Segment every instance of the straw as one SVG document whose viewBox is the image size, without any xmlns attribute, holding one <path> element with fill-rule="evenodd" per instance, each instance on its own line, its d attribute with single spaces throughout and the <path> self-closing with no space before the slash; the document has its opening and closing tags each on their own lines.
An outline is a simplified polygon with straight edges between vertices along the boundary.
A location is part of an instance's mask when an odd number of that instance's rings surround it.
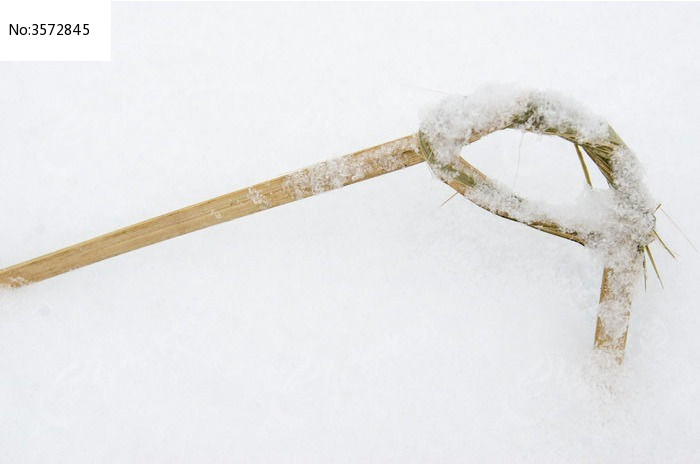
<svg viewBox="0 0 700 464">
<path fill-rule="evenodd" d="M 411 135 L 347 155 L 334 160 L 322 162 L 307 168 L 147 220 L 4 269 L 0 270 L 0 286 L 18 287 L 43 280 L 121 254 L 218 224 L 398 170 L 425 161 L 418 151 L 416 135 Z"/>
<path fill-rule="evenodd" d="M 594 346 L 598 351 L 609 353 L 618 362 L 622 361 L 627 338 L 629 317 L 631 310 L 634 281 L 630 276 L 642 271 L 644 251 L 648 254 L 653 267 L 660 280 L 657 267 L 647 243 L 639 244 L 630 239 L 622 248 L 621 254 L 626 257 L 621 260 L 613 260 L 604 268 L 601 285 L 599 311 L 596 323 Z M 479 206 L 503 218 L 519 222 L 535 229 L 585 245 L 590 238 L 590 231 L 579 231 L 562 225 L 554 218 L 534 220 L 520 218 L 511 210 L 501 207 L 497 208 L 477 193 L 485 190 L 495 192 L 512 200 L 511 204 L 520 205 L 527 201 L 500 185 L 496 185 L 476 168 L 460 157 L 446 161 L 439 159 L 429 142 L 426 134 L 419 132 L 420 148 L 433 171 L 444 182 Z M 473 132 L 459 145 L 466 146 L 493 132 L 511 128 L 537 133 L 557 136 L 573 143 L 588 185 L 593 186 L 581 150 L 585 152 L 598 168 L 607 181 L 610 188 L 619 189 L 622 181 L 616 177 L 613 167 L 613 159 L 618 152 L 634 156 L 614 130 L 609 125 L 606 137 L 592 140 L 582 135 L 573 127 L 548 125 L 541 116 L 536 103 L 530 103 L 525 110 L 508 118 L 497 117 L 490 127 Z M 621 320 L 623 330 L 618 329 Z"/>
<path fill-rule="evenodd" d="M 438 158 L 425 133 L 414 134 L 328 161 L 147 220 L 7 268 L 0 271 L 0 285 L 16 287 L 43 280 L 99 261 L 201 229 L 375 177 L 426 161 L 441 180 L 479 206 L 503 218 L 519 222 L 538 230 L 587 246 L 595 232 L 565 227 L 555 218 L 543 216 L 535 220 L 520 217 L 516 210 L 528 202 L 494 182 L 461 157 L 445 161 Z M 646 271 L 645 251 L 658 277 L 658 269 L 647 242 L 638 243 L 631 237 L 621 248 L 623 259 L 610 260 L 603 271 L 594 346 L 597 350 L 613 354 L 614 359 L 621 361 L 627 339 L 628 323 L 631 310 L 634 276 Z M 572 127 L 551 125 L 541 117 L 536 103 L 531 103 L 523 110 L 506 118 L 499 118 L 489 127 L 469 134 L 463 145 L 468 145 L 493 132 L 510 128 L 557 136 L 573 143 L 588 185 L 592 184 L 582 151 L 593 161 L 612 189 L 621 189 L 621 180 L 616 177 L 613 160 L 620 152 L 633 156 L 616 132 L 608 125 L 607 136 L 590 140 Z M 475 193 L 484 190 L 508 196 L 509 204 L 495 206 Z M 653 236 L 673 255 L 654 229 Z"/>
</svg>

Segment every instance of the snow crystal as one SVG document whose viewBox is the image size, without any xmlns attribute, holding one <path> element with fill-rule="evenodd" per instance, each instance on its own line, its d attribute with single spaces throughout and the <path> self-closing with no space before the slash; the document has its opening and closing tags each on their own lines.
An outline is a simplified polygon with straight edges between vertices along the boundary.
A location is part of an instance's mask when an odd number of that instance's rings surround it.
<svg viewBox="0 0 700 464">
<path fill-rule="evenodd" d="M 406 137 L 360 152 L 319 163 L 308 168 L 297 171 L 289 175 L 285 183 L 285 188 L 294 193 L 296 200 L 335 189 L 365 179 L 372 172 L 390 172 L 405 166 L 403 159 L 397 154 L 416 150 L 416 145 L 413 137 Z"/>
<path fill-rule="evenodd" d="M 270 207 L 272 204 L 271 200 L 264 194 L 260 190 L 250 187 L 248 190 L 248 200 L 255 205 L 265 207 Z"/>
<path fill-rule="evenodd" d="M 365 168 L 364 164 L 353 159 L 341 158 L 320 163 L 304 170 L 298 171 L 290 175 L 288 187 L 292 189 L 298 199 L 317 194 L 330 190 L 341 187 L 354 180 L 362 178 L 365 172 Z"/>
</svg>

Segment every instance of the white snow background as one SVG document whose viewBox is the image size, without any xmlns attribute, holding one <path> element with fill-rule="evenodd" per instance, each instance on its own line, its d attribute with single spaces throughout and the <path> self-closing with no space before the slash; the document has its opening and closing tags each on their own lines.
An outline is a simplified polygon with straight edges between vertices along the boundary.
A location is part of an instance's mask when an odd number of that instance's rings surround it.
<svg viewBox="0 0 700 464">
<path fill-rule="evenodd" d="M 488 214 L 461 197 L 440 206 L 453 192 L 422 165 L 174 239 L 16 290 L 0 289 L 0 462 L 684 462 L 700 461 L 700 256 L 663 214 L 658 214 L 658 231 L 681 256 L 675 261 L 652 243 L 666 290 L 650 275 L 648 290 L 635 299 L 626 362 L 605 388 L 588 368 L 602 270 L 588 249 Z M 0 262 L 3 267 L 108 231 L 324 160 L 416 132 L 422 112 L 447 94 L 468 94 L 488 83 L 507 83 L 569 95 L 608 120 L 645 165 L 649 190 L 693 241 L 699 243 L 700 10 L 699 4 L 322 4 L 112 3 L 112 62 L 0 63 Z M 465 158 L 522 194 L 554 203 L 574 203 L 586 186 L 572 145 L 549 137 L 503 131 L 462 150 Z"/>
</svg>

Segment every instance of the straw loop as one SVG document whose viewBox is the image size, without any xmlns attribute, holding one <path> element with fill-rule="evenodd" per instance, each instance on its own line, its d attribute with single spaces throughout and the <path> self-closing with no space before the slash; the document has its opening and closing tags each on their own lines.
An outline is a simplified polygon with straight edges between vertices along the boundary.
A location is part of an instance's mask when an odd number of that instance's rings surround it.
<svg viewBox="0 0 700 464">
<path fill-rule="evenodd" d="M 655 237 L 655 203 L 644 187 L 636 157 L 607 122 L 553 95 L 539 92 L 523 92 L 510 95 L 511 99 L 478 94 L 471 97 L 448 97 L 424 121 L 418 136 L 421 153 L 437 177 L 478 206 L 506 219 L 516 221 L 538 230 L 570 240 L 601 252 L 605 261 L 594 347 L 611 353 L 620 362 L 626 341 L 633 289 L 642 272 L 643 254 Z M 592 225 L 586 220 L 557 219 L 557 215 L 537 204 L 519 196 L 507 187 L 490 179 L 460 156 L 461 149 L 489 134 L 506 129 L 514 129 L 540 134 L 557 136 L 574 144 L 580 157 L 580 147 L 599 169 L 611 189 L 607 202 L 600 203 L 606 222 Z"/>
</svg>

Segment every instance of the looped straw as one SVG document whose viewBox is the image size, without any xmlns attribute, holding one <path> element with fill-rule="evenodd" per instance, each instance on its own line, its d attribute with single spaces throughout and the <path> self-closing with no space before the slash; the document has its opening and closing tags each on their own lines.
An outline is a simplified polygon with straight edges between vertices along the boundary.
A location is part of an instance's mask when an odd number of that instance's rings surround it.
<svg viewBox="0 0 700 464">
<path fill-rule="evenodd" d="M 590 232 L 573 229 L 571 225 L 565 225 L 551 217 L 532 219 L 526 217 L 522 212 L 526 207 L 539 208 L 530 201 L 519 196 L 502 185 L 496 183 L 460 156 L 442 156 L 433 147 L 430 141 L 431 137 L 423 130 L 418 133 L 421 152 L 434 173 L 444 182 L 469 199 L 478 206 L 507 219 L 516 221 L 542 231 L 565 238 L 584 245 L 590 241 Z M 606 136 L 592 139 L 571 124 L 554 125 L 542 115 L 542 109 L 534 102 L 528 102 L 522 111 L 513 114 L 508 118 L 498 117 L 466 135 L 463 139 L 454 141 L 461 147 L 469 145 L 491 133 L 506 129 L 518 129 L 534 133 L 558 136 L 581 148 L 597 166 L 611 188 L 617 190 L 624 190 L 624 182 L 616 175 L 615 164 L 615 156 L 622 153 L 636 161 L 632 152 L 613 129 L 606 124 Z M 651 240 L 650 233 L 645 233 L 639 245 L 644 248 Z M 489 194 L 505 200 L 495 205 L 487 200 Z M 544 211 L 541 216 L 548 215 Z M 647 214 L 648 210 L 641 214 Z"/>
<path fill-rule="evenodd" d="M 614 351 L 620 360 L 625 346 L 633 286 L 643 265 L 643 252 L 654 238 L 655 224 L 653 202 L 641 182 L 634 154 L 607 123 L 576 108 L 572 108 L 554 96 L 535 92 L 515 95 L 512 102 L 493 101 L 488 98 L 454 97 L 445 101 L 434 112 L 432 121 L 424 122 L 418 135 L 420 150 L 434 173 L 444 182 L 478 206 L 504 218 L 522 223 L 533 228 L 595 248 L 603 242 L 607 243 L 606 257 L 595 343 L 596 348 Z M 517 129 L 540 134 L 555 135 L 573 143 L 580 155 L 579 146 L 596 165 L 612 190 L 615 200 L 611 209 L 619 220 L 613 231 L 595 230 L 559 220 L 536 204 L 517 195 L 506 187 L 490 179 L 460 156 L 460 149 L 489 134 L 504 129 Z M 474 119 L 455 124 L 455 118 Z M 590 132 L 591 121 L 599 126 Z M 586 174 L 585 162 L 581 159 Z"/>
</svg>

